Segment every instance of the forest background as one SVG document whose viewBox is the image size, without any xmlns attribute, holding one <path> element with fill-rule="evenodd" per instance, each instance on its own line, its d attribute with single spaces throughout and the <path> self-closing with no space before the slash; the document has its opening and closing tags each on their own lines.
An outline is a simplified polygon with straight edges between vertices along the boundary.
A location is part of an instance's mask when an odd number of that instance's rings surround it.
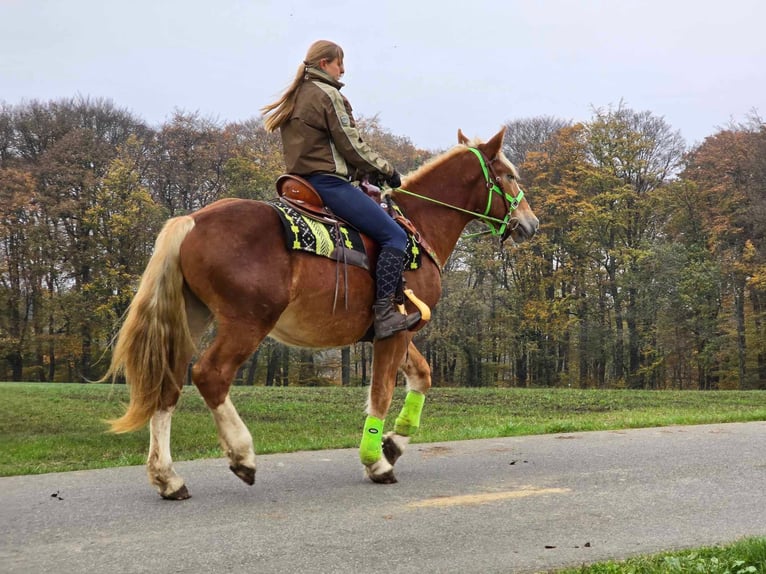
<svg viewBox="0 0 766 574">
<path fill-rule="evenodd" d="M 594 110 L 590 120 L 576 123 L 548 116 L 508 121 L 504 152 L 519 167 L 528 199 L 542 223 L 539 235 L 531 242 L 513 246 L 487 238 L 461 240 L 445 268 L 443 295 L 430 325 L 414 339 L 432 366 L 434 385 L 451 386 L 742 389 L 766 389 L 766 124 L 755 112 L 689 147 L 672 127 L 649 111 L 635 111 L 621 103 Z M 0 106 L 0 380 L 67 382 L 99 379 L 108 365 L 111 344 L 164 221 L 226 197 L 274 199 L 274 181 L 283 168 L 279 137 L 265 132 L 259 119 L 224 124 L 183 110 L 156 128 L 108 100 L 78 98 Z M 356 385 L 369 383 L 371 347 L 364 343 L 325 352 L 291 349 L 268 339 L 238 372 L 237 385 Z M 443 150 L 418 150 L 407 137 L 394 135 L 374 117 L 358 119 L 364 138 L 405 174 Z"/>
</svg>

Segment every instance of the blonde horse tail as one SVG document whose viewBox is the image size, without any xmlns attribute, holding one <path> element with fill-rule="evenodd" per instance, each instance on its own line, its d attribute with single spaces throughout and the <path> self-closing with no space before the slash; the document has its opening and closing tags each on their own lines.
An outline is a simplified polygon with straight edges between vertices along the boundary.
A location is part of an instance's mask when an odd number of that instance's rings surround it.
<svg viewBox="0 0 766 574">
<path fill-rule="evenodd" d="M 129 307 L 126 318 L 119 332 L 109 368 L 102 381 L 123 375 L 130 389 L 130 402 L 123 417 L 108 421 L 112 432 L 119 433 L 134 431 L 144 426 L 155 412 L 163 406 L 163 393 L 172 388 L 182 391 L 183 380 L 177 380 L 181 363 L 188 362 L 195 346 L 187 320 L 183 289 L 184 278 L 181 271 L 179 257 L 181 243 L 194 226 L 194 218 L 180 215 L 167 221 L 156 240 L 153 253 L 142 276 L 138 290 Z"/>
</svg>

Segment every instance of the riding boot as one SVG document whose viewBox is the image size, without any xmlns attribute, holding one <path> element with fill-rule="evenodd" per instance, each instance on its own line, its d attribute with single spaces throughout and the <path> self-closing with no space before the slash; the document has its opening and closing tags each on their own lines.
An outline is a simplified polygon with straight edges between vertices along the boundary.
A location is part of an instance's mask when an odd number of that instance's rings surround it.
<svg viewBox="0 0 766 574">
<path fill-rule="evenodd" d="M 396 307 L 394 303 L 393 296 L 386 299 L 379 299 L 374 303 L 373 308 L 375 316 L 374 322 L 375 338 L 380 339 L 388 338 L 396 333 L 413 327 L 420 321 L 421 317 L 420 311 L 408 315 L 402 314 Z"/>
<path fill-rule="evenodd" d="M 394 302 L 396 291 L 401 281 L 405 258 L 405 253 L 399 250 L 388 247 L 384 247 L 379 255 L 376 270 L 376 300 L 373 306 L 375 338 L 380 339 L 387 338 L 400 331 L 414 327 L 420 321 L 421 315 L 419 311 L 406 316 L 398 310 Z"/>
</svg>

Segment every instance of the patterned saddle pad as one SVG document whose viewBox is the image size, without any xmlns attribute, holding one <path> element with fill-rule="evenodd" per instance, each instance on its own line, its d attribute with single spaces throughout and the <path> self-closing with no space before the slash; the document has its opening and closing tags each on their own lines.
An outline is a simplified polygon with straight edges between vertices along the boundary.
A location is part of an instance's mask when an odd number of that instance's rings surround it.
<svg viewBox="0 0 766 574">
<path fill-rule="evenodd" d="M 344 222 L 333 223 L 320 220 L 298 211 L 287 203 L 280 200 L 268 202 L 280 216 L 285 234 L 286 248 L 293 250 L 299 250 L 361 267 L 370 270 L 369 255 L 366 250 L 361 232 Z M 406 269 L 414 270 L 421 266 L 421 250 L 411 233 L 408 233 Z"/>
</svg>

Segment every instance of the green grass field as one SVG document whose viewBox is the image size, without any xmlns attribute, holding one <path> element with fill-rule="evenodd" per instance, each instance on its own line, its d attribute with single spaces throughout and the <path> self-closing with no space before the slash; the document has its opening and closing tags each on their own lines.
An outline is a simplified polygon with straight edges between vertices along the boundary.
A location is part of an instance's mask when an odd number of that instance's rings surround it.
<svg viewBox="0 0 766 574">
<path fill-rule="evenodd" d="M 488 389 L 436 388 L 429 392 L 416 442 L 425 442 L 641 427 L 766 420 L 766 391 L 725 391 L 715 392 L 548 389 Z M 122 435 L 109 434 L 104 420 L 120 416 L 129 397 L 125 386 L 73 384 L 0 383 L 0 476 L 6 476 L 143 464 L 148 446 L 148 430 Z M 257 453 L 267 453 L 359 446 L 367 390 L 363 388 L 286 388 L 236 387 L 232 389 L 232 399 L 254 436 Z M 726 547 L 704 548 L 556 571 L 560 574 L 665 574 L 669 573 L 742 574 L 766 573 L 766 537 L 738 541 Z M 187 387 L 173 421 L 172 448 L 175 461 L 221 456 L 212 418 L 195 388 Z M 391 425 L 403 401 L 404 389 L 397 388 L 387 426 Z"/>
<path fill-rule="evenodd" d="M 766 420 L 766 393 L 757 391 L 738 392 L 650 391 L 551 389 L 492 389 L 434 388 L 427 397 L 421 427 L 414 441 L 427 442 L 609 429 L 762 420 Z M 0 476 L 4 476 L 144 464 L 148 445 L 148 430 L 122 435 L 109 434 L 104 420 L 120 416 L 128 399 L 127 388 L 120 385 L 12 383 L 0 383 Z M 363 423 L 367 389 L 357 387 L 299 388 L 233 387 L 232 399 L 254 436 L 257 454 L 358 446 Z M 195 387 L 187 387 L 173 419 L 172 448 L 175 461 L 221 456 L 212 418 Z M 397 388 L 387 426 L 391 426 L 404 397 L 404 389 Z"/>
</svg>

